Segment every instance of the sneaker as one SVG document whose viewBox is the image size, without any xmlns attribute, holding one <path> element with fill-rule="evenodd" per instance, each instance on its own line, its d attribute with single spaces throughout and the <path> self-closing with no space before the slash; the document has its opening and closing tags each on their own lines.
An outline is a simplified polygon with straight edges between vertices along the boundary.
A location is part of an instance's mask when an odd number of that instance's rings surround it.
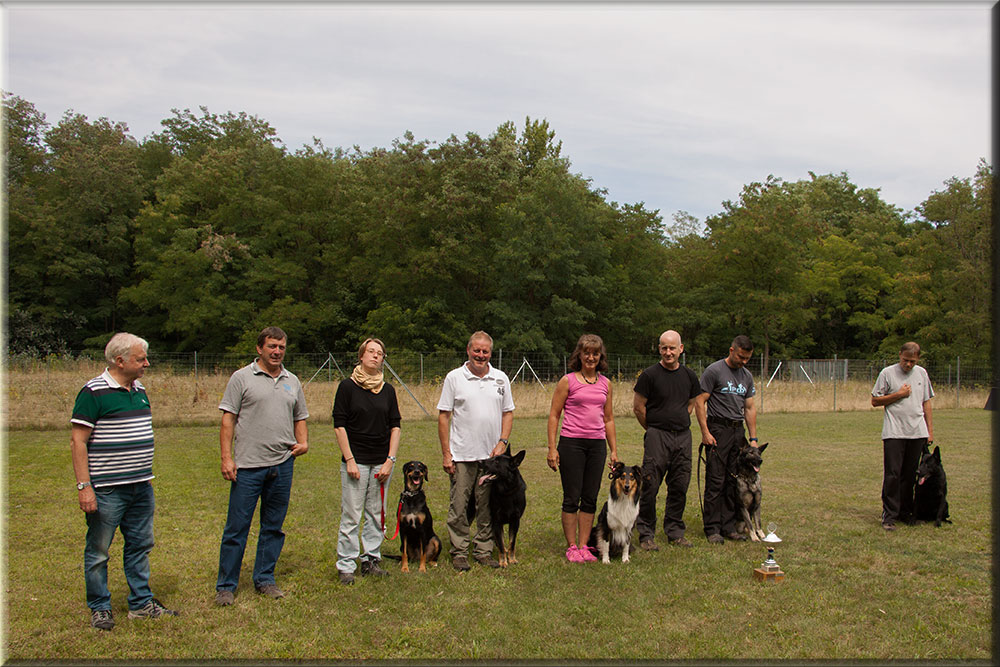
<svg viewBox="0 0 1000 667">
<path fill-rule="evenodd" d="M 732 532 L 725 535 L 725 538 L 734 541 L 745 541 L 748 539 L 746 535 L 738 532 Z"/>
<path fill-rule="evenodd" d="M 692 543 L 683 536 L 676 539 L 669 539 L 667 543 L 673 546 L 686 547 L 692 547 Z"/>
<path fill-rule="evenodd" d="M 882 528 L 887 531 L 895 531 L 896 527 L 894 523 L 892 522 L 883 522 L 882 524 Z"/>
<path fill-rule="evenodd" d="M 594 562 L 598 560 L 595 554 L 593 548 L 585 546 L 578 549 L 579 556 L 581 562 Z"/>
<path fill-rule="evenodd" d="M 103 609 L 101 610 L 93 610 L 91 623 L 92 627 L 108 631 L 112 630 L 115 624 L 111 609 Z"/>
<path fill-rule="evenodd" d="M 576 545 L 572 543 L 566 550 L 566 558 L 568 562 L 575 563 L 582 562 L 581 554 Z"/>
<path fill-rule="evenodd" d="M 162 616 L 178 616 L 178 612 L 167 609 L 156 599 L 152 597 L 142 608 L 128 611 L 128 619 L 147 618 L 158 618 Z"/>
<path fill-rule="evenodd" d="M 235 595 L 231 590 L 218 590 L 215 597 L 215 604 L 219 606 L 228 606 L 234 604 Z"/>
<path fill-rule="evenodd" d="M 255 585 L 256 592 L 259 594 L 264 595 L 273 599 L 279 599 L 284 597 L 284 593 L 279 589 L 275 583 L 264 583 L 266 584 Z"/>
<path fill-rule="evenodd" d="M 350 585 L 354 584 L 355 579 L 354 574 L 349 572 L 339 571 L 338 576 L 340 583 L 344 585 Z"/>
<path fill-rule="evenodd" d="M 708 542 L 712 544 L 721 544 L 725 541 L 723 537 L 718 533 L 714 533 L 707 536 Z"/>
<path fill-rule="evenodd" d="M 385 577 L 390 574 L 379 566 L 380 560 L 362 560 L 360 570 L 362 576 L 370 576 Z"/>
<path fill-rule="evenodd" d="M 454 569 L 460 572 L 467 571 L 471 569 L 468 562 L 466 555 L 459 555 L 452 558 L 452 564 Z"/>
<path fill-rule="evenodd" d="M 492 555 L 485 556 L 477 557 L 475 559 L 477 563 L 492 568 L 499 568 L 500 566 L 498 561 L 492 558 Z"/>
<path fill-rule="evenodd" d="M 640 542 L 640 548 L 647 551 L 657 551 L 660 550 L 653 539 L 648 539 Z"/>
</svg>

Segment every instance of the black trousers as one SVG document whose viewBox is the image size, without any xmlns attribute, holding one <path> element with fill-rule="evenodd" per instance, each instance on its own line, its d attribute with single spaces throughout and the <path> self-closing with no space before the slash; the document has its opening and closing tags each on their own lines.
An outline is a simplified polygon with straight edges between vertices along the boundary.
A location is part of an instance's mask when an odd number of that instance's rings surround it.
<svg viewBox="0 0 1000 667">
<path fill-rule="evenodd" d="M 913 513 L 916 472 L 923 449 L 927 444 L 927 438 L 917 439 L 883 439 L 883 460 L 884 472 L 882 490 L 882 523 L 892 523 L 911 520 Z"/>
<path fill-rule="evenodd" d="M 639 514 L 636 522 L 640 541 L 653 539 L 656 529 L 656 508 L 658 491 L 662 481 L 666 478 L 667 496 L 665 501 L 663 527 L 668 540 L 683 538 L 686 527 L 683 518 L 692 466 L 692 438 L 690 430 L 670 431 L 649 427 L 644 435 L 644 455 L 642 465 L 642 482 Z"/>
<path fill-rule="evenodd" d="M 737 426 L 709 422 L 709 431 L 715 438 L 717 443 L 715 447 L 706 448 L 706 475 L 703 506 L 703 522 L 706 536 L 717 534 L 726 535 L 737 531 L 737 508 L 734 501 L 735 481 L 728 471 L 735 468 L 735 460 L 745 439 L 742 422 Z"/>
</svg>

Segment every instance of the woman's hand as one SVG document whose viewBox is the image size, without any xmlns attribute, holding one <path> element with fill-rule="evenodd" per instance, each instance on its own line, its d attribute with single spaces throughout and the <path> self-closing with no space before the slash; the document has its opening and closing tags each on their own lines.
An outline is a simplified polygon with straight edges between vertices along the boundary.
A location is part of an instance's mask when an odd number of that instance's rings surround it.
<svg viewBox="0 0 1000 667">
<path fill-rule="evenodd" d="M 386 459 L 381 468 L 377 476 L 377 478 L 380 482 L 384 484 L 389 478 L 393 469 L 394 465 L 392 461 L 388 459 Z"/>
<path fill-rule="evenodd" d="M 558 452 L 556 448 L 549 448 L 547 458 L 547 463 L 550 468 L 554 471 L 558 471 L 559 460 L 559 456 Z"/>
<path fill-rule="evenodd" d="M 358 480 L 360 479 L 360 472 L 356 462 L 353 457 L 346 461 L 346 468 L 348 476 L 353 479 Z"/>
</svg>

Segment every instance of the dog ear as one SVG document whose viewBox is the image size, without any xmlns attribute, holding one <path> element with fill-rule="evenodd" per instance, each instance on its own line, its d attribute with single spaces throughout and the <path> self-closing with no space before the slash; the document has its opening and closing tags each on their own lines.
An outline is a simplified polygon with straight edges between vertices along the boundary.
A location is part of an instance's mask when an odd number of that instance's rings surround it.
<svg viewBox="0 0 1000 667">
<path fill-rule="evenodd" d="M 427 481 L 429 480 L 429 472 L 428 468 L 425 464 L 421 463 L 420 465 L 421 471 L 422 471 L 424 480 Z"/>
<path fill-rule="evenodd" d="M 769 443 L 763 443 L 765 444 L 759 446 L 758 448 L 758 452 L 761 453 L 762 453 Z"/>
<path fill-rule="evenodd" d="M 520 465 L 523 460 L 527 450 L 522 450 L 513 457 L 513 462 L 516 467 Z"/>
<path fill-rule="evenodd" d="M 642 476 L 642 471 L 641 466 L 637 465 L 632 465 L 631 469 L 635 478 L 641 482 Z"/>
<path fill-rule="evenodd" d="M 939 464 L 941 459 L 939 446 L 935 446 L 935 447 L 933 451 L 933 456 L 937 461 Z"/>
</svg>

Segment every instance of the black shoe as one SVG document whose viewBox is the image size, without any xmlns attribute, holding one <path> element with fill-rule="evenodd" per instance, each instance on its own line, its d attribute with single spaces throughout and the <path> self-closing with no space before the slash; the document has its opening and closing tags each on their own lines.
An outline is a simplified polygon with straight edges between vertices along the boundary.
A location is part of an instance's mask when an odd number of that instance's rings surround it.
<svg viewBox="0 0 1000 667">
<path fill-rule="evenodd" d="M 673 546 L 688 547 L 692 547 L 692 543 L 683 536 L 675 539 L 669 539 L 668 544 Z"/>
<path fill-rule="evenodd" d="M 746 535 L 738 532 L 732 532 L 725 535 L 725 538 L 734 541 L 745 541 L 748 539 Z"/>
<path fill-rule="evenodd" d="M 497 560 L 493 559 L 491 555 L 479 557 L 475 558 L 476 562 L 482 565 L 492 568 L 500 568 L 500 564 Z"/>
<path fill-rule="evenodd" d="M 385 577 L 389 575 L 389 573 L 380 567 L 378 560 L 362 560 L 360 570 L 362 577 L 370 576 Z"/>
<path fill-rule="evenodd" d="M 714 533 L 707 536 L 707 539 L 710 544 L 723 544 L 725 540 L 719 533 Z"/>
<path fill-rule="evenodd" d="M 896 527 L 894 523 L 892 522 L 884 522 L 881 524 L 883 529 L 887 531 L 895 531 Z"/>
</svg>

